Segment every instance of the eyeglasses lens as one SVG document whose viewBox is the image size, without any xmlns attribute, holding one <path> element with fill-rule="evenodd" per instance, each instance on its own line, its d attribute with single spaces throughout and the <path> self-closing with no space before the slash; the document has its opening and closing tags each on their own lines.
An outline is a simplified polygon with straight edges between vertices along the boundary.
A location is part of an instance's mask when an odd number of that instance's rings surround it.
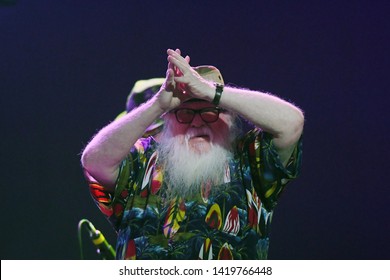
<svg viewBox="0 0 390 280">
<path fill-rule="evenodd" d="M 194 118 L 196 113 L 199 113 L 203 121 L 209 123 L 217 121 L 219 116 L 219 112 L 218 109 L 212 108 L 208 108 L 204 110 L 180 109 L 176 111 L 175 110 L 177 120 L 181 123 L 190 123 L 192 122 Z"/>
</svg>

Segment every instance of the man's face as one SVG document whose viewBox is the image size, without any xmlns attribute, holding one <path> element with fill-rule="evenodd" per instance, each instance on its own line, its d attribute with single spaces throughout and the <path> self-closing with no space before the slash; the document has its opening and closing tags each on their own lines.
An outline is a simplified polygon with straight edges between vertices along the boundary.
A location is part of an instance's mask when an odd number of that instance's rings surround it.
<svg viewBox="0 0 390 280">
<path fill-rule="evenodd" d="M 212 145 L 219 145 L 228 148 L 229 129 L 231 121 L 231 116 L 223 111 L 219 112 L 219 117 L 218 114 L 217 107 L 210 102 L 202 101 L 196 101 L 192 102 L 187 102 L 180 105 L 172 114 L 172 137 L 180 137 L 181 144 L 183 144 L 187 141 L 189 149 L 201 154 L 202 153 L 206 153 L 211 150 Z"/>
</svg>

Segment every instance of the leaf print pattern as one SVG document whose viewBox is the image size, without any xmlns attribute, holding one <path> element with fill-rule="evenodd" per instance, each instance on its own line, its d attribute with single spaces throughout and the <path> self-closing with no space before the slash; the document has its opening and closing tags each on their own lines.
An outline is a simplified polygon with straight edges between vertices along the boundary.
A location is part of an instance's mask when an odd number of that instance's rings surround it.
<svg viewBox="0 0 390 280">
<path fill-rule="evenodd" d="M 234 206 L 229 212 L 226 218 L 224 226 L 223 231 L 229 234 L 236 236 L 240 229 L 240 223 L 239 219 L 238 210 L 236 206 Z"/>
<path fill-rule="evenodd" d="M 211 260 L 213 256 L 213 251 L 211 239 L 207 238 L 206 239 L 202 245 L 199 254 L 199 260 Z"/>
<path fill-rule="evenodd" d="M 126 251 L 124 260 L 135 260 L 136 258 L 136 246 L 134 240 L 129 240 Z"/>
<path fill-rule="evenodd" d="M 205 219 L 206 223 L 212 228 L 219 229 L 222 227 L 222 220 L 221 211 L 219 205 L 215 203 L 215 204 L 212 205 Z"/>
<path fill-rule="evenodd" d="M 208 201 L 211 190 L 211 186 L 212 187 L 210 182 L 204 182 L 206 183 L 202 183 L 201 188 L 201 196 L 204 203 L 207 203 Z"/>
<path fill-rule="evenodd" d="M 111 195 L 106 191 L 104 187 L 97 183 L 93 182 L 92 181 L 89 185 L 91 195 L 100 210 L 103 214 L 107 216 L 111 216 L 113 213 L 113 209 L 109 206 L 111 202 Z"/>
<path fill-rule="evenodd" d="M 261 202 L 257 195 L 253 190 L 252 194 L 249 190 L 246 190 L 247 199 L 248 203 L 248 225 L 252 228 L 257 229 L 255 230 L 259 232 L 259 228 L 258 226 L 260 222 L 261 216 Z"/>
<path fill-rule="evenodd" d="M 157 193 L 160 189 L 162 185 L 163 177 L 163 173 L 161 169 L 162 168 L 158 166 L 154 169 L 151 185 L 151 193 L 154 195 L 158 194 Z"/>
<path fill-rule="evenodd" d="M 167 213 L 165 222 L 163 228 L 163 232 L 165 237 L 167 238 L 171 238 L 179 230 L 181 221 L 185 218 L 185 215 L 186 207 L 183 199 L 175 198 L 177 199 L 173 200 L 169 206 Z"/>
<path fill-rule="evenodd" d="M 224 243 L 218 254 L 218 260 L 231 260 L 233 259 L 233 255 L 231 250 L 232 246 L 227 243 Z"/>
<path fill-rule="evenodd" d="M 157 159 L 157 154 L 158 153 L 154 152 L 149 160 L 147 165 L 146 168 L 144 177 L 142 182 L 141 189 L 141 195 L 142 197 L 146 197 L 148 192 L 148 190 L 147 188 L 149 185 L 154 167 L 154 165 Z"/>
<path fill-rule="evenodd" d="M 200 186 L 198 195 L 190 198 L 176 198 L 171 201 L 165 201 L 166 185 L 164 181 L 164 169 L 159 163 L 156 151 L 157 143 L 152 137 L 138 139 L 127 158 L 122 162 L 114 193 L 110 191 L 93 178 L 84 170 L 92 197 L 102 213 L 107 217 L 118 233 L 117 248 L 117 259 L 267 259 L 269 244 L 269 230 L 273 215 L 273 210 L 287 183 L 298 176 L 301 163 L 302 139 L 297 145 L 286 167 L 281 163 L 272 141 L 272 136 L 255 128 L 238 141 L 234 156 L 227 165 L 223 185 L 215 186 L 207 184 Z"/>
</svg>

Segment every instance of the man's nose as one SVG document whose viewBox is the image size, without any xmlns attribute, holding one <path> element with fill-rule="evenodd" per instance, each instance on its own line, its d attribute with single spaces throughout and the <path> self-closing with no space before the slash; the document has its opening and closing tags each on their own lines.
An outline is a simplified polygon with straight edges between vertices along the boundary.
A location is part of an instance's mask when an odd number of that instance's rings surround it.
<svg viewBox="0 0 390 280">
<path fill-rule="evenodd" d="M 191 126 L 196 127 L 200 127 L 204 125 L 205 125 L 205 123 L 201 117 L 199 113 L 195 113 L 194 117 L 191 123 Z"/>
</svg>

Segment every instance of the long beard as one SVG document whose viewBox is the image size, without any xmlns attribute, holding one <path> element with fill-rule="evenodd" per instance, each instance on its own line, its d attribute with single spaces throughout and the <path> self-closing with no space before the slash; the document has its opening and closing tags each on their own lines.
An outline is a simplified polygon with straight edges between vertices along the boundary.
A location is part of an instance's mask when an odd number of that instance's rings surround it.
<svg viewBox="0 0 390 280">
<path fill-rule="evenodd" d="M 202 153 L 196 152 L 189 148 L 188 141 L 191 136 L 191 130 L 184 138 L 184 143 L 181 135 L 172 137 L 169 130 L 162 133 L 160 140 L 160 144 L 158 149 L 159 155 L 159 162 L 163 164 L 164 172 L 164 179 L 167 184 L 166 198 L 170 199 L 176 196 L 183 197 L 190 197 L 200 193 L 200 188 L 202 184 L 211 184 L 211 186 L 217 186 L 224 183 L 225 174 L 229 160 L 232 156 L 231 151 L 217 144 L 212 144 L 209 151 Z"/>
</svg>

